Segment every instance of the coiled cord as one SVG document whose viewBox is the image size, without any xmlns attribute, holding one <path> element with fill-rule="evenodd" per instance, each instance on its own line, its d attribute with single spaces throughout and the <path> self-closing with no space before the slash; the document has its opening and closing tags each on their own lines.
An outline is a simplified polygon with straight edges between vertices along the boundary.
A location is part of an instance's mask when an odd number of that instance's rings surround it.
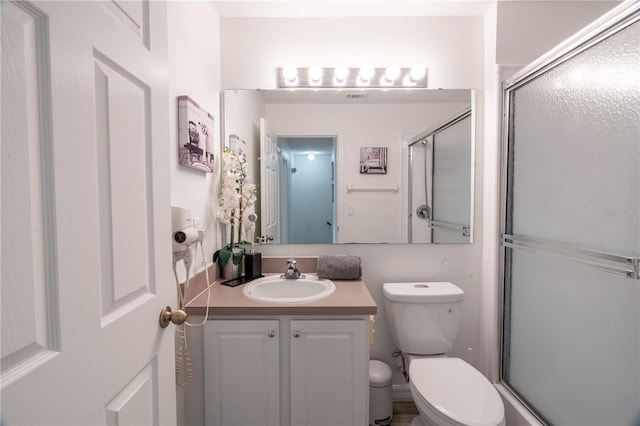
<svg viewBox="0 0 640 426">
<path fill-rule="evenodd" d="M 188 350 L 186 332 L 184 324 L 177 326 L 178 346 L 176 352 L 176 384 L 181 387 L 186 387 L 192 382 L 193 376 L 192 362 Z"/>
<path fill-rule="evenodd" d="M 201 241 L 195 241 L 197 252 L 197 245 L 200 244 L 201 251 L 204 262 L 205 274 L 208 295 L 206 312 L 202 321 L 197 324 L 192 324 L 186 321 L 181 325 L 176 327 L 177 337 L 176 362 L 175 366 L 176 372 L 176 382 L 178 386 L 185 387 L 192 383 L 193 373 L 191 358 L 188 350 L 186 326 L 196 327 L 197 326 L 202 326 L 206 323 L 209 313 L 211 293 L 211 285 L 208 272 L 208 266 L 202 243 Z M 176 269 L 176 264 L 178 259 L 174 255 L 174 261 L 173 270 L 176 283 L 180 309 L 184 309 L 184 294 L 180 284 Z M 185 286 L 188 287 L 189 281 L 189 275 L 191 263 L 184 262 L 187 269 L 187 276 Z"/>
</svg>

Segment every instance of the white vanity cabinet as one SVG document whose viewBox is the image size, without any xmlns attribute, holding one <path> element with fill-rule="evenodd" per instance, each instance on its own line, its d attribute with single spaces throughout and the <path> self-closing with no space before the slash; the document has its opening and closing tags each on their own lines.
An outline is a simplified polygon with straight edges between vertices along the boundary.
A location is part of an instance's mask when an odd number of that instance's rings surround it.
<svg viewBox="0 0 640 426">
<path fill-rule="evenodd" d="M 368 317 L 358 316 L 337 319 L 331 318 L 270 317 L 263 319 L 211 319 L 205 326 L 205 400 L 207 425 L 241 426 L 258 425 L 295 425 L 340 426 L 368 424 L 368 360 L 369 356 Z"/>
</svg>

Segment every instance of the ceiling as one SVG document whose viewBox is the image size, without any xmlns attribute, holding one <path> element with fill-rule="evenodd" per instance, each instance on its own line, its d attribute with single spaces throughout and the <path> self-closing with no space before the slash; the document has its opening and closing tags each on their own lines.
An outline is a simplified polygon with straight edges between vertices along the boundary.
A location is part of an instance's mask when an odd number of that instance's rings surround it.
<svg viewBox="0 0 640 426">
<path fill-rule="evenodd" d="M 496 0 L 351 0 L 211 0 L 220 17 L 342 17 L 407 16 L 472 16 L 483 15 Z"/>
</svg>

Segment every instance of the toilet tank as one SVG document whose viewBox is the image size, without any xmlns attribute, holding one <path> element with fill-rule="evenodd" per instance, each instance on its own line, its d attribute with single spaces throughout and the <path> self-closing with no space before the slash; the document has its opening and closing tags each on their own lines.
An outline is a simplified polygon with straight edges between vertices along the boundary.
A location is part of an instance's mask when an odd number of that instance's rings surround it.
<svg viewBox="0 0 640 426">
<path fill-rule="evenodd" d="M 451 350 L 458 328 L 462 301 L 464 297 L 464 292 L 451 282 L 411 282 L 409 283 L 383 283 L 383 289 L 384 301 L 387 321 L 395 344 L 404 353 L 420 355 L 433 355 L 446 353 Z"/>
</svg>

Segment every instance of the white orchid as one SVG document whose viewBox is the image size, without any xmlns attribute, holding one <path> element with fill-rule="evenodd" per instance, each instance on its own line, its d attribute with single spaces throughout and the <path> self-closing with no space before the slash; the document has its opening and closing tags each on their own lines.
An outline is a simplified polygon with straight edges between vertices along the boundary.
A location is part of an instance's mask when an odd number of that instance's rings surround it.
<svg viewBox="0 0 640 426">
<path fill-rule="evenodd" d="M 222 156 L 222 185 L 220 195 L 218 199 L 219 208 L 216 214 L 217 218 L 221 223 L 230 224 L 230 243 L 214 253 L 214 261 L 218 261 L 221 266 L 225 264 L 232 255 L 233 263 L 238 265 L 245 251 L 237 255 L 238 248 L 234 247 L 235 242 L 240 242 L 243 234 L 243 222 L 245 210 L 253 206 L 256 199 L 256 185 L 248 182 L 246 171 L 246 160 L 233 153 L 230 149 L 226 148 Z"/>
</svg>

